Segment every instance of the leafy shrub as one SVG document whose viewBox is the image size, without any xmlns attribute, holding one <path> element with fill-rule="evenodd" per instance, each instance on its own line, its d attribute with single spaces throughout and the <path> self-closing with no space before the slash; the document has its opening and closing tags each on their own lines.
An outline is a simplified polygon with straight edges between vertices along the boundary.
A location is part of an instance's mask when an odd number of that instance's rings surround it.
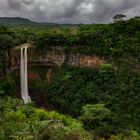
<svg viewBox="0 0 140 140">
<path fill-rule="evenodd" d="M 106 108 L 104 104 L 96 104 L 94 105 L 86 105 L 82 107 L 82 113 L 80 117 L 79 118 L 84 124 L 84 125 L 88 130 L 92 130 L 96 136 L 104 137 L 108 136 L 111 131 L 112 131 L 111 128 L 111 116 L 112 114 L 110 110 Z"/>
<path fill-rule="evenodd" d="M 3 110 L 0 110 L 0 138 L 2 140 L 18 139 L 39 140 L 60 140 L 64 139 L 69 136 L 77 135 L 79 136 L 79 140 L 83 139 L 88 140 L 92 139 L 91 138 L 90 134 L 87 133 L 80 122 L 76 120 L 71 118 L 71 117 L 59 114 L 53 111 L 51 112 L 46 111 L 43 109 L 37 109 L 31 104 L 24 105 L 22 101 L 16 99 L 12 99 L 8 97 L 5 97 L 0 99 L 0 104 L 3 104 L 2 109 Z M 6 102 L 6 104 L 2 103 Z"/>
</svg>

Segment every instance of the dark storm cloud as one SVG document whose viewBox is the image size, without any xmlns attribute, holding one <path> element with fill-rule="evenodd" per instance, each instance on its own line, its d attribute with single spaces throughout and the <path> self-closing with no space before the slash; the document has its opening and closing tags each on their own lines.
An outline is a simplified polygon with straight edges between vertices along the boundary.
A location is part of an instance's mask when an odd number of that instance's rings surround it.
<svg viewBox="0 0 140 140">
<path fill-rule="evenodd" d="M 20 0 L 9 0 L 8 3 L 9 8 L 13 9 L 14 10 L 20 10 L 21 6 L 21 4 Z"/>
<path fill-rule="evenodd" d="M 78 23 L 82 22 L 86 23 L 95 22 L 110 22 L 112 18 L 115 14 L 121 13 L 126 14 L 130 17 L 136 16 L 140 15 L 140 0 L 0 0 L 0 16 L 19 16 L 32 19 L 33 20 L 41 21 L 62 22 Z"/>
</svg>

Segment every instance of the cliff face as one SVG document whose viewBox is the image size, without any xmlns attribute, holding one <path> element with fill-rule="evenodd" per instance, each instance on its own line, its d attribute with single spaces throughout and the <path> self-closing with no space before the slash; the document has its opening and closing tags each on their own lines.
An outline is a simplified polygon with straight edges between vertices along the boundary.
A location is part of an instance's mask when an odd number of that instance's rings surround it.
<svg viewBox="0 0 140 140">
<path fill-rule="evenodd" d="M 102 64 L 106 63 L 106 61 L 104 59 L 94 55 L 86 55 L 78 53 L 68 53 L 66 54 L 63 49 L 64 48 L 57 46 L 59 47 L 52 47 L 52 49 L 44 52 L 43 53 L 39 53 L 36 49 L 37 48 L 27 45 L 29 44 L 23 44 L 29 46 L 28 49 L 28 63 L 31 64 L 35 64 L 49 65 L 53 65 L 60 66 L 65 63 L 66 64 L 71 66 L 88 67 L 95 68 L 93 67 L 98 67 Z M 23 47 L 21 46 L 12 50 L 11 56 L 11 62 L 12 66 L 18 66 L 20 63 L 20 47 Z"/>
<path fill-rule="evenodd" d="M 72 53 L 74 54 L 70 54 L 66 55 L 66 59 L 65 63 L 72 66 L 88 67 L 94 68 L 100 66 L 100 65 L 105 63 L 105 60 L 102 59 L 94 55 L 85 55 L 77 53 L 76 54 Z"/>
</svg>

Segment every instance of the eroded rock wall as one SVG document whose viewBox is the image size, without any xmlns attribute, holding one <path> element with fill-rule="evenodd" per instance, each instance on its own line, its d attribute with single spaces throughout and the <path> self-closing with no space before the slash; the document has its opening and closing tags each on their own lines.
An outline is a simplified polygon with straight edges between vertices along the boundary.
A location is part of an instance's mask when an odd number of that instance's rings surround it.
<svg viewBox="0 0 140 140">
<path fill-rule="evenodd" d="M 104 59 L 94 55 L 86 55 L 78 53 L 68 53 L 66 54 L 63 50 L 63 48 L 59 46 L 55 47 L 52 47 L 52 49 L 44 52 L 42 53 L 38 52 L 36 48 L 32 46 L 29 46 L 28 51 L 28 63 L 38 63 L 46 65 L 50 65 L 48 64 L 60 66 L 65 63 L 71 66 L 88 67 L 95 68 L 93 67 L 98 67 L 102 64 L 106 63 L 106 61 Z M 13 48 L 12 53 L 11 62 L 13 66 L 18 66 L 20 63 L 20 47 L 18 47 L 14 49 Z"/>
</svg>

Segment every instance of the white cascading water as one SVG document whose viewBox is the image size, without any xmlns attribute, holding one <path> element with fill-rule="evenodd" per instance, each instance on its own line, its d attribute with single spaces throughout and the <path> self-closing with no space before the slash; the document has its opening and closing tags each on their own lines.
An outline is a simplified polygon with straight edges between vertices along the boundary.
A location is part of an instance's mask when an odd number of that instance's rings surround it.
<svg viewBox="0 0 140 140">
<path fill-rule="evenodd" d="M 25 46 L 21 48 L 21 60 L 20 69 L 21 83 L 21 93 L 22 99 L 23 99 L 25 104 L 31 102 L 30 95 L 29 97 L 28 90 L 28 84 L 27 69 L 27 46 Z"/>
</svg>

